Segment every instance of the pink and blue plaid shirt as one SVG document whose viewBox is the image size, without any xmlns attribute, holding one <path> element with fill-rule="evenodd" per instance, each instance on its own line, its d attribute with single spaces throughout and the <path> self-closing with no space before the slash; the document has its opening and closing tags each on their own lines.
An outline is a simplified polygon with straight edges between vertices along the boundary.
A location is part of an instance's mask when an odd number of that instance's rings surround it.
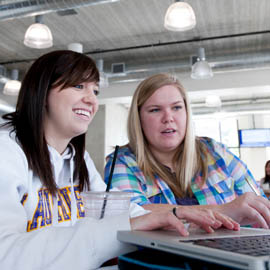
<svg viewBox="0 0 270 270">
<path fill-rule="evenodd" d="M 199 140 L 203 144 L 206 151 L 203 157 L 208 166 L 208 175 L 205 184 L 200 187 L 201 176 L 201 172 L 197 173 L 192 179 L 191 186 L 193 193 L 199 204 L 203 205 L 214 204 L 221 204 L 229 202 L 246 192 L 253 192 L 247 181 L 263 196 L 265 196 L 263 192 L 258 186 L 254 178 L 251 173 L 243 162 L 226 148 L 223 144 L 219 143 L 212 139 L 200 136 Z M 157 174 L 154 181 L 144 176 L 143 172 L 139 169 L 135 156 L 128 147 L 123 147 L 119 149 L 112 181 L 112 187 L 116 187 L 121 190 L 133 193 L 132 201 L 141 205 L 153 203 L 160 203 L 177 204 L 177 201 L 172 191 L 166 183 Z M 113 153 L 107 157 L 107 163 L 105 169 L 105 182 L 108 182 L 109 173 L 113 157 Z"/>
</svg>

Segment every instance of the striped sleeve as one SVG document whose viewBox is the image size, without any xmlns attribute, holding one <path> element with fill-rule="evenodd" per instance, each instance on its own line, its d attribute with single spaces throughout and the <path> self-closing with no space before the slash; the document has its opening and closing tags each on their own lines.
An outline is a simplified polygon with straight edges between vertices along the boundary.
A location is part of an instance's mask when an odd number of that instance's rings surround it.
<svg viewBox="0 0 270 270">
<path fill-rule="evenodd" d="M 112 188 L 115 187 L 123 191 L 133 193 L 133 197 L 132 197 L 131 201 L 136 203 L 140 205 L 149 204 L 150 202 L 147 197 L 147 186 L 144 180 L 142 173 L 138 168 L 136 161 L 130 156 L 125 155 L 124 151 L 120 149 L 118 156 L 116 160 L 114 171 L 112 179 Z M 108 182 L 110 171 L 111 166 L 113 158 L 113 153 L 106 157 L 106 164 L 104 174 L 104 178 L 106 183 Z"/>
<path fill-rule="evenodd" d="M 245 193 L 246 192 L 254 192 L 250 185 L 250 184 L 263 196 L 265 196 L 262 190 L 258 185 L 255 179 L 250 171 L 247 167 L 245 163 L 232 153 L 231 153 L 227 147 L 222 144 L 215 142 L 213 142 L 214 147 L 216 152 L 223 156 L 227 169 L 229 173 L 234 180 L 234 189 L 237 195 L 239 196 Z"/>
</svg>

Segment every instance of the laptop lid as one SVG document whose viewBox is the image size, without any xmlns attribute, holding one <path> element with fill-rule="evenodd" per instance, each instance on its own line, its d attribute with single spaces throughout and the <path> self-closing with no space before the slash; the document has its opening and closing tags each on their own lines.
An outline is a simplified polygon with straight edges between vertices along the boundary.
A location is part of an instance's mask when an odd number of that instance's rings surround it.
<svg viewBox="0 0 270 270">
<path fill-rule="evenodd" d="M 122 242 L 155 249 L 193 258 L 199 259 L 240 269 L 261 270 L 270 269 L 270 244 L 269 245 L 269 253 L 262 255 L 248 252 L 245 253 L 246 250 L 241 250 L 243 247 L 236 249 L 230 248 L 230 247 L 225 250 L 219 247 L 216 242 L 221 242 L 222 246 L 224 241 L 230 244 L 241 238 L 241 241 L 245 240 L 249 244 L 255 241 L 260 248 L 264 248 L 268 242 L 270 243 L 270 230 L 257 229 L 251 228 L 241 228 L 240 231 L 233 231 L 225 229 L 220 229 L 211 234 L 206 233 L 200 229 L 189 229 L 190 235 L 187 237 L 180 236 L 176 231 L 166 231 L 162 230 L 150 231 L 119 231 L 117 235 L 118 240 Z M 244 249 L 248 249 L 247 244 L 244 244 Z M 258 247 L 251 247 L 256 251 Z M 260 243 L 260 241 L 264 238 L 264 242 Z"/>
</svg>

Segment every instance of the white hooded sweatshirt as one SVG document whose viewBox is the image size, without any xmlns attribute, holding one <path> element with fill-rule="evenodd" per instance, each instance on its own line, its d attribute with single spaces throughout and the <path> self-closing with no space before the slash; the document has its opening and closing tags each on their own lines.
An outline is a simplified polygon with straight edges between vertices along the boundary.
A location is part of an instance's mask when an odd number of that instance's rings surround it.
<svg viewBox="0 0 270 270">
<path fill-rule="evenodd" d="M 23 150 L 14 138 L 14 131 L 10 137 L 9 130 L 1 128 L 0 133 L 0 270 L 30 270 L 34 269 L 47 270 L 72 269 L 84 270 L 95 269 L 107 260 L 128 251 L 132 248 L 119 242 L 116 238 L 117 230 L 130 230 L 129 216 L 125 214 L 98 220 L 83 217 L 82 203 L 79 193 L 77 183 L 73 178 L 74 163 L 72 147 L 68 147 L 61 156 L 53 147 L 48 147 L 51 159 L 54 175 L 59 191 L 56 198 L 52 197 L 42 185 L 39 178 L 30 170 Z M 106 187 L 87 151 L 84 157 L 88 168 L 90 181 L 90 188 L 94 191 L 104 191 Z M 147 213 L 141 207 L 131 204 L 130 216 L 135 216 Z"/>
</svg>

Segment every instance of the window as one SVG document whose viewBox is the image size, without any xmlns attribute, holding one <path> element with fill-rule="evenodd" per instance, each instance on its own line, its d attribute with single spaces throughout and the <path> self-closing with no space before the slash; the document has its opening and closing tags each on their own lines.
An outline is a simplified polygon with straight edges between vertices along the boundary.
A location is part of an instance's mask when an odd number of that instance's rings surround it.
<svg viewBox="0 0 270 270">
<path fill-rule="evenodd" d="M 224 118 L 220 119 L 208 118 L 204 118 L 200 119 L 195 119 L 194 122 L 195 134 L 198 136 L 204 136 L 212 138 L 217 141 L 222 143 L 226 145 L 232 153 L 239 157 L 240 157 L 239 143 L 238 132 L 238 127 L 236 118 Z"/>
<path fill-rule="evenodd" d="M 219 121 L 215 119 L 208 118 L 206 119 L 202 119 L 194 120 L 194 122 L 195 134 L 198 136 L 203 136 L 212 138 L 217 141 L 221 142 L 220 136 L 219 125 Z"/>
<path fill-rule="evenodd" d="M 237 120 L 233 118 L 226 118 L 220 120 L 221 138 L 221 142 L 227 146 L 230 147 L 239 147 L 238 130 L 237 124 Z"/>
</svg>

